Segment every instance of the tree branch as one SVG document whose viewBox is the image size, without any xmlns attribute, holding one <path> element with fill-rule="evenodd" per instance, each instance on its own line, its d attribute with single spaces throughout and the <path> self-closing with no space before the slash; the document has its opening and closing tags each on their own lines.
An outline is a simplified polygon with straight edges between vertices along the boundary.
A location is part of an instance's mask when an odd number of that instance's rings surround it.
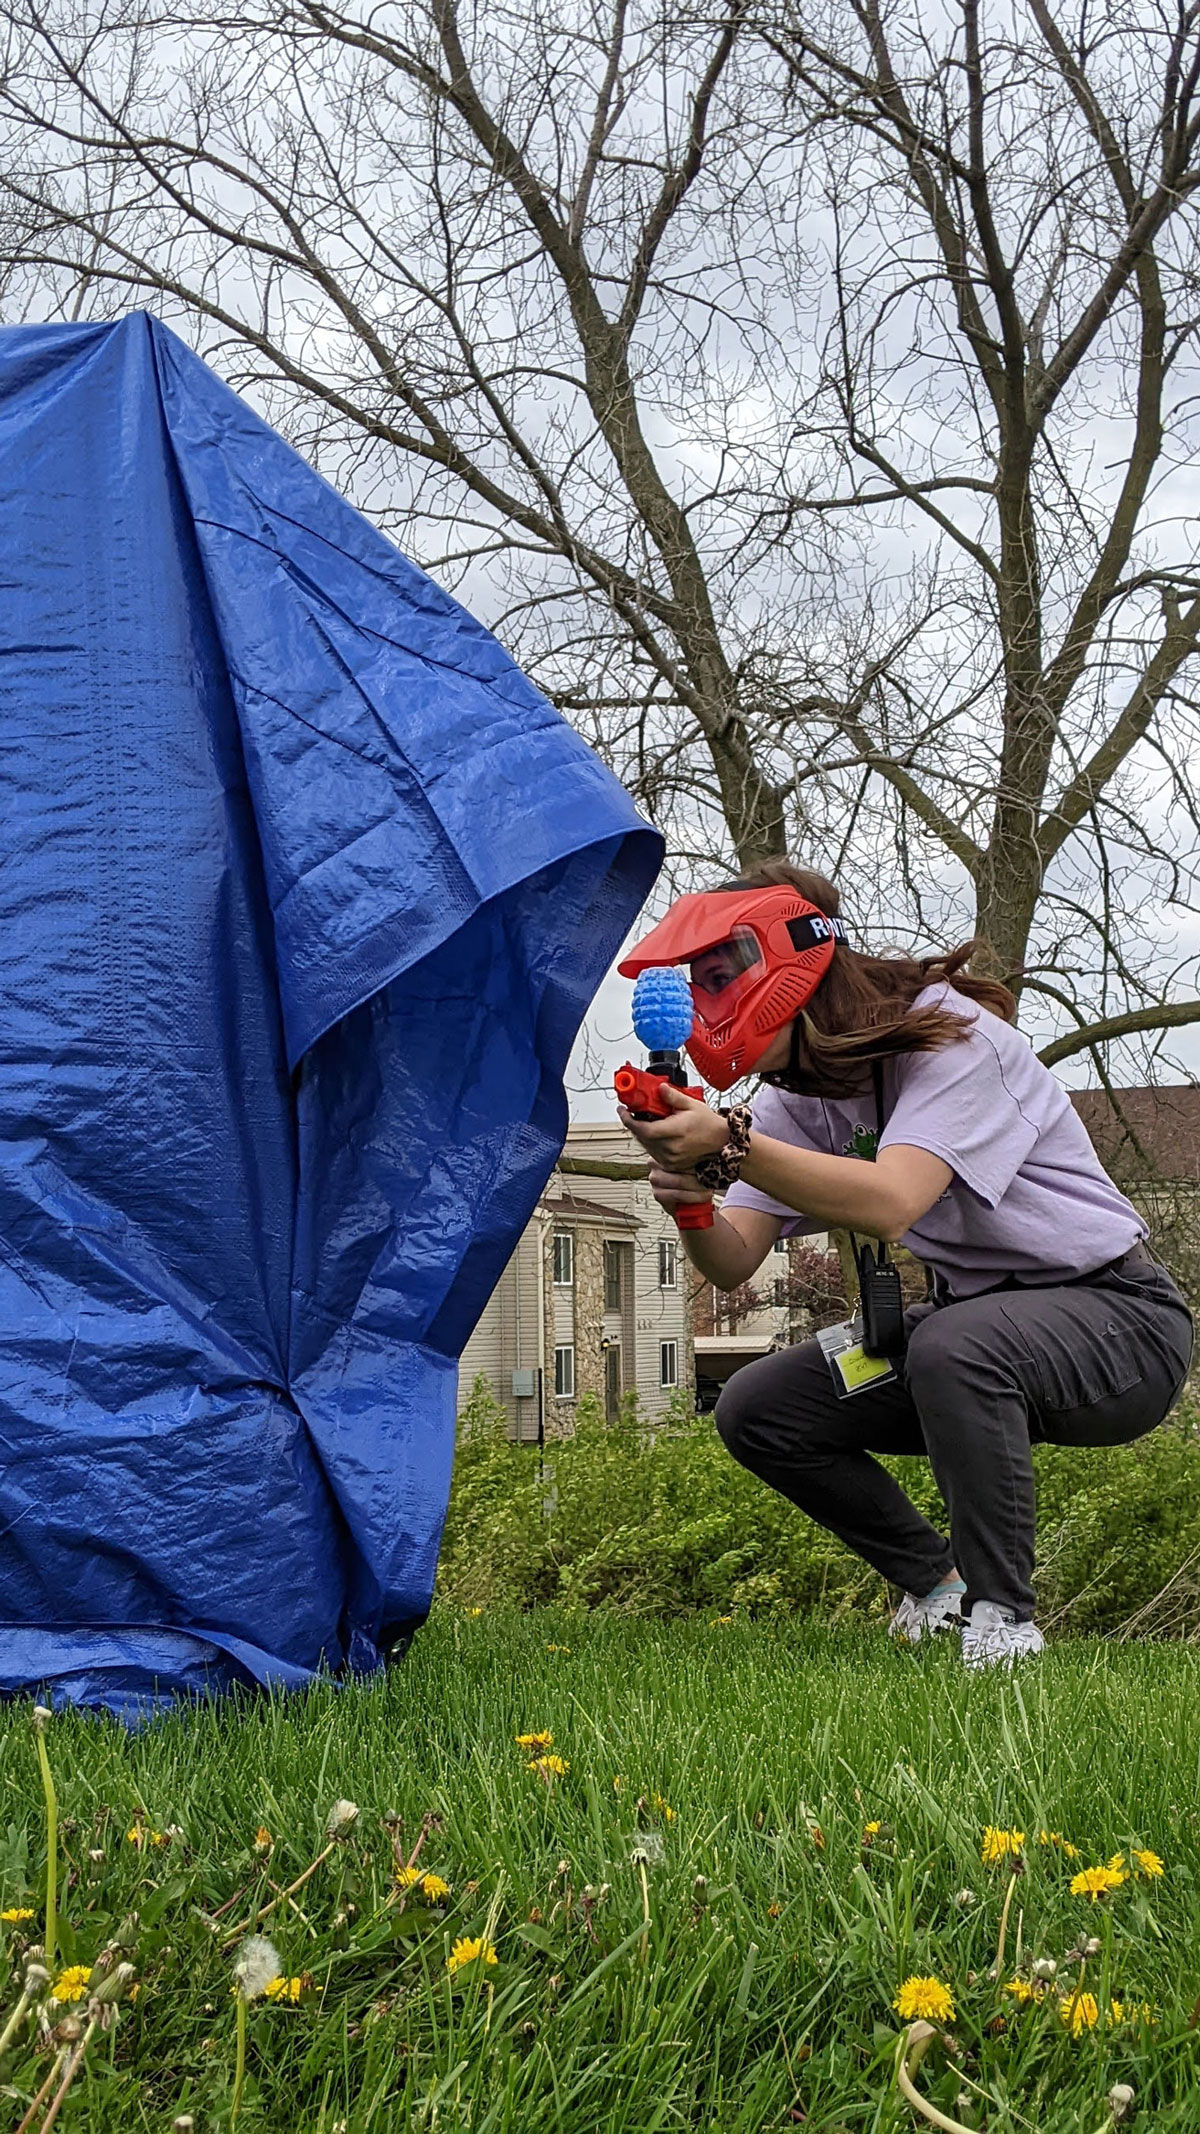
<svg viewBox="0 0 1200 2134">
<path fill-rule="evenodd" d="M 1043 1065 L 1050 1067 L 1077 1053 L 1141 1031 L 1179 1027 L 1200 1021 L 1200 999 L 1139 1009 L 1108 1017 L 1084 1026 L 1042 1048 L 1037 1055 Z"/>
</svg>

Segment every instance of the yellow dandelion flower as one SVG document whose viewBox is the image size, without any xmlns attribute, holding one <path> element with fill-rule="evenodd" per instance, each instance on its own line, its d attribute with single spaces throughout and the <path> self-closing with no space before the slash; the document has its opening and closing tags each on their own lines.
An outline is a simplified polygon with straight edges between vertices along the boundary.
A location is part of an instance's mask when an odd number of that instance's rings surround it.
<svg viewBox="0 0 1200 2134">
<path fill-rule="evenodd" d="M 35 1916 L 33 1909 L 20 1907 L 4 1909 L 0 1914 L 0 1921 L 9 1924 L 25 1923 Z"/>
<path fill-rule="evenodd" d="M 777 1919 L 781 1914 L 782 1910 L 782 1906 L 779 1902 L 775 1902 L 768 1906 L 768 1916 L 772 1919 Z"/>
<path fill-rule="evenodd" d="M 302 1976 L 287 1977 L 281 1975 L 268 1982 L 264 1990 L 267 2000 L 298 2003 L 307 1980 Z"/>
<path fill-rule="evenodd" d="M 667 1802 L 661 1794 L 655 1792 L 650 1795 L 652 1807 L 662 1816 L 663 1820 L 669 1824 L 675 1820 L 676 1812 Z"/>
<path fill-rule="evenodd" d="M 713 1627 L 729 1625 L 733 1619 L 732 1615 L 727 1614 L 711 1619 Z"/>
<path fill-rule="evenodd" d="M 145 1832 L 143 1826 L 135 1824 L 126 1832 L 126 1842 L 140 1849 L 145 1841 Z"/>
<path fill-rule="evenodd" d="M 551 1643 L 546 1644 L 546 1651 L 553 1653 L 570 1654 L 571 1650 L 570 1645 Z"/>
<path fill-rule="evenodd" d="M 528 1762 L 527 1769 L 537 1772 L 546 1777 L 563 1777 L 570 1768 L 570 1763 L 554 1753 L 538 1757 Z"/>
<path fill-rule="evenodd" d="M 936 1978 L 929 1976 L 910 1976 L 901 1985 L 891 2005 L 904 2021 L 921 2019 L 937 2022 L 954 2021 L 955 2011 L 950 1989 Z"/>
<path fill-rule="evenodd" d="M 1162 1877 L 1165 1871 L 1162 1859 L 1154 1851 L 1135 1849 L 1132 1854 L 1133 1862 L 1138 1875 L 1148 1880 Z"/>
<path fill-rule="evenodd" d="M 1126 1859 L 1124 1853 L 1118 1852 L 1109 1857 L 1107 1865 L 1112 1872 L 1122 1873 L 1126 1867 Z"/>
<path fill-rule="evenodd" d="M 91 1975 L 91 1965 L 69 1966 L 62 1971 L 51 1987 L 50 1998 L 61 2003 L 72 2003 L 82 1998 Z"/>
<path fill-rule="evenodd" d="M 1094 1903 L 1122 1885 L 1129 1878 L 1122 1871 L 1110 1865 L 1086 1869 L 1074 1875 L 1070 1884 L 1071 1895 L 1086 1896 Z"/>
<path fill-rule="evenodd" d="M 623 1776 L 613 1776 L 613 1791 L 619 1793 L 627 1786 L 628 1782 L 627 1778 Z"/>
<path fill-rule="evenodd" d="M 1006 1983 L 1003 1990 L 1010 1995 L 1022 2006 L 1041 1998 L 1041 1994 L 1031 1983 L 1017 1976 Z"/>
<path fill-rule="evenodd" d="M 552 1747 L 554 1736 L 552 1730 L 544 1730 L 519 1734 L 515 1737 L 516 1745 L 525 1749 L 535 1749 L 543 1751 Z"/>
<path fill-rule="evenodd" d="M 1109 2004 L 1107 2015 L 1108 2022 L 1112 2024 L 1122 2024 L 1125 2020 L 1126 2012 L 1124 2003 L 1118 1999 L 1112 1999 Z"/>
<path fill-rule="evenodd" d="M 461 1937 L 456 1940 L 446 1961 L 446 1969 L 452 1976 L 469 1963 L 478 1962 L 488 1965 L 494 1965 L 499 1961 L 494 1946 L 484 1937 L 473 1938 Z"/>
<path fill-rule="evenodd" d="M 1009 1859 L 1015 1859 L 1022 1851 L 1025 1844 L 1025 1833 L 1018 1830 L 986 1826 L 981 1847 L 983 1863 L 990 1867 L 1000 1865 Z"/>
<path fill-rule="evenodd" d="M 273 1848 L 274 1840 L 272 1834 L 265 1825 L 260 1825 L 255 1833 L 254 1848 L 257 1854 L 266 1854 Z"/>
<path fill-rule="evenodd" d="M 428 1902 L 441 1902 L 447 1900 L 451 1893 L 450 1885 L 441 1877 L 434 1873 L 427 1873 L 421 1879 L 421 1887 Z"/>
<path fill-rule="evenodd" d="M 863 1842 L 869 1844 L 881 1833 L 883 1825 L 879 1820 L 866 1823 L 863 1834 Z"/>
<path fill-rule="evenodd" d="M 1038 1841 L 1040 1845 L 1061 1851 L 1064 1857 L 1071 1859 L 1079 1857 L 1079 1849 L 1068 1841 L 1058 1831 L 1048 1831 L 1043 1829 L 1039 1833 Z"/>
<path fill-rule="evenodd" d="M 1093 1994 L 1076 1992 L 1061 1999 L 1058 2005 L 1059 2018 L 1075 2037 L 1095 2027 L 1099 2018 L 1099 2006 Z"/>
<path fill-rule="evenodd" d="M 409 1888 L 414 1886 L 422 1879 L 421 1870 L 413 1866 L 406 1865 L 398 1868 L 395 1873 L 396 1884 L 401 1888 Z"/>
<path fill-rule="evenodd" d="M 466 1612 L 469 1618 L 475 1619 L 481 1616 L 483 1612 L 482 1606 L 475 1606 L 468 1609 Z"/>
</svg>

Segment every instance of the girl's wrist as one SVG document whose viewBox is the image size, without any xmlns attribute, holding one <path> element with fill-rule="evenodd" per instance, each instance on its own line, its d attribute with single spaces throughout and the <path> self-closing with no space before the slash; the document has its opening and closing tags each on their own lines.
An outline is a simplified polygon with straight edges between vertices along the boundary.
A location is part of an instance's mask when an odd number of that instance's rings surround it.
<svg viewBox="0 0 1200 2134">
<path fill-rule="evenodd" d="M 726 1126 L 725 1142 L 711 1154 L 701 1157 L 692 1168 L 700 1185 L 711 1191 L 720 1190 L 739 1180 L 751 1146 L 751 1108 L 747 1103 L 720 1112 L 719 1116 Z"/>
</svg>

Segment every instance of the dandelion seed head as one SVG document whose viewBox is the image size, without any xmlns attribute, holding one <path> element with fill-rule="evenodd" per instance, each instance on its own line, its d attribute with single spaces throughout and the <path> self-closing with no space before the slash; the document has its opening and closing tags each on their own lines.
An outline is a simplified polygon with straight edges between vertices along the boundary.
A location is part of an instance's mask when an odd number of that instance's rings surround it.
<svg viewBox="0 0 1200 2134">
<path fill-rule="evenodd" d="M 636 1831 L 630 1857 L 633 1865 L 657 1866 L 662 1864 L 666 1856 L 666 1847 L 661 1833 L 652 1828 Z"/>
<path fill-rule="evenodd" d="M 267 1937 L 260 1935 L 251 1935 L 241 1944 L 234 1966 L 235 1987 L 243 2000 L 251 2002 L 265 1994 L 270 1983 L 281 1975 L 282 1967 L 277 1950 Z"/>
<path fill-rule="evenodd" d="M 331 1839 L 344 1838 L 359 1820 L 359 1810 L 357 1804 L 350 1800 L 340 1799 L 334 1802 L 326 1821 L 326 1834 Z"/>
</svg>

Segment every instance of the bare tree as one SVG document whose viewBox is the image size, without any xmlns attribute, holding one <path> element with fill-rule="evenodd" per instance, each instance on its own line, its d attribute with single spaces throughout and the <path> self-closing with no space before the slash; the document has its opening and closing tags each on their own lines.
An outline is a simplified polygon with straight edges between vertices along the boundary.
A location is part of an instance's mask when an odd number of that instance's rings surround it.
<svg viewBox="0 0 1200 2134">
<path fill-rule="evenodd" d="M 1000 971 L 1021 974 L 1055 1058 L 1200 1018 L 1190 962 L 1173 962 L 1173 931 L 1196 909 L 1195 693 L 1200 569 L 1185 477 L 1196 438 L 1200 25 L 1194 3 L 1045 1 L 720 0 L 665 16 L 634 0 L 407 1 L 383 11 L 326 0 L 258 0 L 231 18 L 218 0 L 11 0 L 0 110 L 7 174 L 1 247 L 9 313 L 98 317 L 142 301 L 164 311 L 388 526 L 473 600 L 669 831 L 681 874 L 713 855 L 742 863 L 792 845 L 832 869 L 852 862 L 864 920 L 885 914 L 899 938 L 947 938 L 976 922 Z"/>
</svg>

